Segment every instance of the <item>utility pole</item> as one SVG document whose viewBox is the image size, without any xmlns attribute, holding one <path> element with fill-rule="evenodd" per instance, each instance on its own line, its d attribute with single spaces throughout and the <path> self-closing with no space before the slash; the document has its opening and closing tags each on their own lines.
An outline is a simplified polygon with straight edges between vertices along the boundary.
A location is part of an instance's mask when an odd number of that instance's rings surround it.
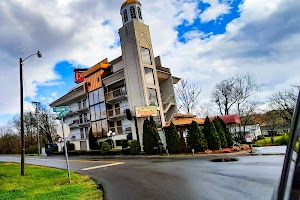
<svg viewBox="0 0 300 200">
<path fill-rule="evenodd" d="M 32 102 L 32 104 L 34 104 L 36 109 L 35 112 L 37 123 L 37 137 L 38 151 L 38 155 L 42 154 L 41 153 L 40 139 L 39 134 L 39 108 L 40 102 Z"/>
<path fill-rule="evenodd" d="M 40 59 L 42 56 L 42 55 L 38 50 L 38 52 L 31 55 L 25 58 L 26 59 L 19 58 L 20 77 L 20 122 L 21 130 L 20 128 L 21 134 L 21 176 L 24 176 L 25 160 L 25 148 L 24 131 L 24 120 L 23 99 L 24 101 L 23 96 L 23 62 L 29 58 L 34 55 L 37 55 Z"/>
</svg>

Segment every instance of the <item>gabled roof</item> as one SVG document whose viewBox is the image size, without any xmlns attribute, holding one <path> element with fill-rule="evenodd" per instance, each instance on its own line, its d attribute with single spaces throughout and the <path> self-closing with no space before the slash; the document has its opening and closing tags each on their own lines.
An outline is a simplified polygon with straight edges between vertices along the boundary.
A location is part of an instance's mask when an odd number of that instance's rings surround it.
<svg viewBox="0 0 300 200">
<path fill-rule="evenodd" d="M 205 118 L 196 118 L 196 115 L 190 114 L 185 114 L 177 113 L 179 114 L 175 114 L 172 121 L 173 122 L 175 126 L 187 126 L 191 124 L 193 122 L 191 121 L 196 121 L 199 125 L 203 125 L 205 120 Z M 232 115 L 228 115 L 222 116 L 219 117 L 227 124 L 229 125 L 236 124 L 241 124 L 239 116 L 235 114 Z M 211 117 L 209 117 L 210 121 L 211 121 L 217 117 L 215 116 Z M 170 123 L 171 122 L 166 123 L 165 127 L 167 127 L 171 124 Z"/>
</svg>

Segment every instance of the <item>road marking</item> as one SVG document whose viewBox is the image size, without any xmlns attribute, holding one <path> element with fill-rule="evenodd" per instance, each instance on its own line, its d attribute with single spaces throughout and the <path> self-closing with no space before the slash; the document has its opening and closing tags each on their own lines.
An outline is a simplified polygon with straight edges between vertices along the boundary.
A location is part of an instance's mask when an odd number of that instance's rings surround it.
<svg viewBox="0 0 300 200">
<path fill-rule="evenodd" d="M 110 164 L 96 166 L 87 168 L 80 169 L 84 171 L 95 169 L 108 167 L 113 166 L 125 164 L 124 162 L 119 162 Z"/>
<path fill-rule="evenodd" d="M 68 160 L 71 162 L 81 162 L 85 163 L 83 162 L 100 163 L 120 163 L 116 161 L 112 161 L 96 160 Z M 63 159 L 51 159 L 35 158 L 31 158 L 27 157 L 26 159 L 39 160 L 55 161 L 59 161 L 64 162 L 67 160 Z"/>
</svg>

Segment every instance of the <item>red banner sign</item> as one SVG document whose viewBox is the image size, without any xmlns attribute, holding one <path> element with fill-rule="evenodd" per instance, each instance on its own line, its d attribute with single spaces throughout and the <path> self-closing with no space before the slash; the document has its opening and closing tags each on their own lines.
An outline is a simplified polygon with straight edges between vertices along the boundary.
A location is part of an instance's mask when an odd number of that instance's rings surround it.
<svg viewBox="0 0 300 200">
<path fill-rule="evenodd" d="M 74 69 L 74 82 L 76 83 L 80 83 L 84 81 L 84 78 L 82 76 L 83 72 L 84 72 L 88 69 Z"/>
</svg>

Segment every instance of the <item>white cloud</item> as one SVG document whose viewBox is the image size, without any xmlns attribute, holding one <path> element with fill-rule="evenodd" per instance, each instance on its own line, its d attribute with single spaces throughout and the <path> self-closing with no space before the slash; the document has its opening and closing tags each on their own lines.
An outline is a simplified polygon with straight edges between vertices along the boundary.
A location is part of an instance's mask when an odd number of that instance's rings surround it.
<svg viewBox="0 0 300 200">
<path fill-rule="evenodd" d="M 202 32 L 195 30 L 185 33 L 184 37 L 189 40 L 185 43 L 178 42 L 177 26 L 183 23 L 189 26 L 198 16 L 204 22 L 218 19 L 221 15 L 230 13 L 230 5 L 216 0 L 203 0 L 211 6 L 199 14 L 198 1 L 190 0 L 173 0 L 167 1 L 155 0 L 151 1 L 141 0 L 145 24 L 149 24 L 155 56 L 162 55 L 163 66 L 170 67 L 174 75 L 190 79 L 202 86 L 202 102 L 209 101 L 211 90 L 216 83 L 237 73 L 252 72 L 260 82 L 265 83 L 265 91 L 258 96 L 263 99 L 274 90 L 287 87 L 295 81 L 300 80 L 300 60 L 297 54 L 300 49 L 300 29 L 297 23 L 300 19 L 300 3 L 295 0 L 284 1 L 280 0 L 246 0 L 240 5 L 241 17 L 232 21 L 226 28 L 226 33 L 219 35 L 213 35 L 207 38 L 202 36 Z M 27 0 L 0 1 L 0 19 L 1 23 L 0 34 L 0 90 L 2 95 L 0 99 L 0 106 L 1 114 L 14 114 L 19 112 L 19 79 L 18 58 L 27 56 L 39 50 L 43 53 L 43 58 L 32 57 L 24 62 L 24 74 L 27 96 L 35 98 L 38 94 L 37 87 L 41 85 L 60 84 L 62 77 L 54 72 L 54 66 L 57 62 L 67 60 L 76 65 L 90 66 L 107 57 L 111 60 L 121 55 L 121 48 L 114 45 L 119 41 L 118 30 L 122 25 L 119 10 L 123 0 L 88 0 L 49 1 Z M 55 96 L 50 94 L 46 101 L 54 100 Z M 106 20 L 110 23 L 103 24 Z"/>
<path fill-rule="evenodd" d="M 226 3 L 221 3 L 217 0 L 202 0 L 203 3 L 207 3 L 210 4 L 210 7 L 209 7 L 200 14 L 199 16 L 202 22 L 207 22 L 218 19 L 221 16 L 230 12 L 231 6 Z"/>
</svg>

